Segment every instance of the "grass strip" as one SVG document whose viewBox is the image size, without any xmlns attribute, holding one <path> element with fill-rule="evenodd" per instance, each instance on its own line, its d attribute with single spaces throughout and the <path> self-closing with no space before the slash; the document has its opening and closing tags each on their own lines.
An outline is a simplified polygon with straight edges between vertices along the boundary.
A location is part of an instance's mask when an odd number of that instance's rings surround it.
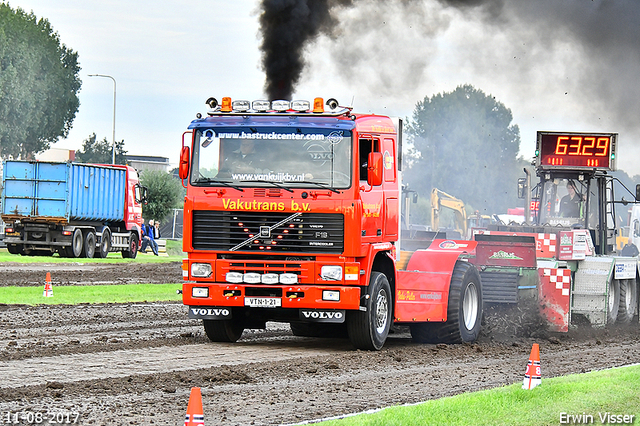
<svg viewBox="0 0 640 426">
<path fill-rule="evenodd" d="M 179 301 L 183 297 L 175 292 L 182 288 L 182 284 L 134 284 L 112 285 L 64 286 L 53 285 L 53 297 L 43 297 L 44 285 L 40 286 L 19 287 L 15 286 L 5 287 L 0 287 L 0 304 L 42 305 L 65 304 L 73 305 L 80 304 L 121 303 L 136 302 Z"/>
<path fill-rule="evenodd" d="M 16 254 L 11 254 L 5 249 L 0 249 L 0 263 L 6 262 L 21 263 L 157 263 L 180 262 L 186 257 L 186 253 L 182 252 L 182 240 L 167 240 L 166 250 L 168 256 L 154 256 L 149 247 L 146 254 L 138 253 L 135 259 L 122 258 L 121 252 L 115 252 L 109 253 L 106 259 L 98 258 L 64 258 L 56 254 L 48 256 L 24 256 Z"/>
<path fill-rule="evenodd" d="M 471 393 L 429 401 L 417 405 L 392 407 L 373 413 L 361 414 L 337 420 L 322 422 L 323 426 L 341 426 L 448 425 L 452 426 L 473 425 L 537 425 L 541 426 L 567 424 L 640 424 L 640 365 L 632 366 L 548 379 L 543 379 L 542 385 L 530 390 L 522 390 L 522 383 Z"/>
</svg>

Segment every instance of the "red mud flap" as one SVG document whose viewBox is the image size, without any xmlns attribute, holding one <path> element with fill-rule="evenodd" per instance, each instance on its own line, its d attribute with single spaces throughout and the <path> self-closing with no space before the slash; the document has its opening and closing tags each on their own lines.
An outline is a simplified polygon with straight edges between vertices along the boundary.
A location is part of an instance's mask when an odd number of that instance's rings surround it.
<svg viewBox="0 0 640 426">
<path fill-rule="evenodd" d="M 567 332 L 569 324 L 571 280 L 571 269 L 541 268 L 538 271 L 540 277 L 539 296 L 541 316 L 547 320 L 550 331 L 563 332 Z"/>
</svg>

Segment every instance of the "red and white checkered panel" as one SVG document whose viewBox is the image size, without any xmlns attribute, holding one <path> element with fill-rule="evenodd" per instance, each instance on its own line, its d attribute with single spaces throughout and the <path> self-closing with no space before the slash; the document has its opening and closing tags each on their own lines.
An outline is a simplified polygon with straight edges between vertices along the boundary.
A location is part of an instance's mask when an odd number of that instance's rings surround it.
<svg viewBox="0 0 640 426">
<path fill-rule="evenodd" d="M 542 268 L 538 270 L 540 279 L 539 295 L 540 309 L 541 314 L 548 322 L 550 331 L 567 332 L 569 324 L 571 281 L 571 269 Z"/>
<path fill-rule="evenodd" d="M 557 249 L 557 234 L 548 234 L 540 233 L 536 235 L 537 251 L 539 257 L 552 258 L 556 258 Z"/>
</svg>

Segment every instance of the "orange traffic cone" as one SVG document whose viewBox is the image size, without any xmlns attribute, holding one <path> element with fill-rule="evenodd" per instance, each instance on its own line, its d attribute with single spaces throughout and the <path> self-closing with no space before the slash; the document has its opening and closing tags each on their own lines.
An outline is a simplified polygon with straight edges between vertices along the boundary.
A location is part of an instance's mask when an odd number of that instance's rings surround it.
<svg viewBox="0 0 640 426">
<path fill-rule="evenodd" d="M 201 389 L 198 387 L 192 387 L 188 404 L 184 426 L 204 426 L 204 417 L 203 413 L 202 402 Z"/>
<path fill-rule="evenodd" d="M 53 297 L 53 293 L 51 280 L 51 276 L 50 272 L 47 272 L 46 274 L 45 287 L 44 285 L 43 297 Z"/>
<path fill-rule="evenodd" d="M 532 347 L 523 382 L 523 389 L 532 389 L 541 384 L 541 371 L 539 350 L 539 346 L 536 342 Z"/>
</svg>

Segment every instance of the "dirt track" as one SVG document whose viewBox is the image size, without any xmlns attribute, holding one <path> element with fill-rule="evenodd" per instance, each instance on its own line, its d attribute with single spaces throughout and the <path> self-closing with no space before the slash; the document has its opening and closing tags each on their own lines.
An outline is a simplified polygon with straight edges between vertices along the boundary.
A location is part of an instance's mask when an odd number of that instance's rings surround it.
<svg viewBox="0 0 640 426">
<path fill-rule="evenodd" d="M 355 351 L 347 340 L 310 339 L 291 336 L 287 325 L 269 323 L 267 331 L 247 331 L 237 344 L 212 344 L 204 337 L 200 324 L 187 318 L 186 308 L 176 302 L 147 304 L 19 307 L 0 305 L 0 412 L 80 413 L 80 424 L 105 425 L 136 424 L 176 425 L 182 424 L 191 386 L 200 386 L 202 390 L 206 424 L 229 425 L 295 423 L 398 404 L 411 403 L 474 390 L 521 382 L 532 343 L 540 343 L 543 379 L 549 377 L 640 362 L 640 335 L 638 323 L 630 330 L 595 330 L 583 328 L 564 335 L 539 335 L 535 338 L 514 336 L 506 332 L 498 338 L 483 335 L 478 343 L 471 345 L 413 345 L 404 329 L 397 329 L 381 352 Z M 93 265 L 88 269 L 80 265 L 65 272 L 65 266 L 52 266 L 52 275 L 62 283 L 127 282 L 140 278 L 148 282 L 181 282 L 180 264 L 175 263 L 161 267 L 133 264 L 137 274 L 121 266 Z M 22 271 L 9 271 L 4 264 L 0 269 L 1 285 L 43 280 L 29 265 L 22 265 Z"/>
</svg>

